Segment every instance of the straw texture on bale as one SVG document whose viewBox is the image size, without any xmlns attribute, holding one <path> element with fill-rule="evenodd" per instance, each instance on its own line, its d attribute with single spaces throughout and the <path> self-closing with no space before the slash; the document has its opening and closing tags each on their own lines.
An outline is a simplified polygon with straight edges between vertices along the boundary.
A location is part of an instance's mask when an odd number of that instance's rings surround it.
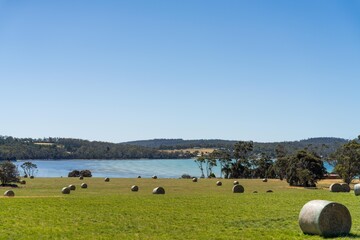
<svg viewBox="0 0 360 240">
<path fill-rule="evenodd" d="M 163 187 L 158 187 L 153 189 L 153 194 L 165 194 L 165 191 Z"/>
<path fill-rule="evenodd" d="M 354 187 L 354 193 L 356 196 L 360 195 L 360 184 L 355 184 Z"/>
<path fill-rule="evenodd" d="M 347 208 L 343 205 L 339 203 L 322 200 L 312 200 L 305 204 L 301 210 L 299 216 L 299 224 L 302 231 L 306 234 L 311 234 L 320 235 L 326 237 L 333 237 L 345 235 L 349 234 L 351 228 L 352 222 L 350 213 Z"/>
<path fill-rule="evenodd" d="M 153 178 L 151 179 L 157 179 L 157 176 L 155 175 L 151 177 Z"/>
<path fill-rule="evenodd" d="M 350 192 L 350 190 L 351 190 L 349 185 L 346 183 L 342 183 L 340 184 L 342 188 L 342 192 Z"/>
<path fill-rule="evenodd" d="M 244 191 L 244 187 L 242 185 L 236 184 L 238 185 L 234 185 L 232 189 L 232 192 L 235 193 L 243 193 Z"/>
<path fill-rule="evenodd" d="M 131 191 L 136 192 L 140 189 L 139 188 L 137 185 L 133 185 L 131 188 Z"/>
<path fill-rule="evenodd" d="M 65 187 L 63 188 L 62 189 L 62 193 L 65 194 L 70 194 L 70 190 L 71 192 L 70 188 L 66 187 Z"/>
<path fill-rule="evenodd" d="M 87 188 L 89 186 L 85 183 L 82 183 L 81 186 L 81 188 Z"/>
<path fill-rule="evenodd" d="M 15 196 L 15 193 L 11 190 L 7 190 L 4 194 L 4 196 L 13 197 Z"/>
<path fill-rule="evenodd" d="M 74 185 L 69 185 L 68 188 L 73 191 L 76 190 L 76 186 Z"/>
<path fill-rule="evenodd" d="M 221 181 L 217 181 L 216 184 L 218 186 L 222 186 L 222 182 Z"/>
<path fill-rule="evenodd" d="M 195 176 L 193 179 L 192 177 L 192 182 L 197 182 L 198 180 Z"/>
<path fill-rule="evenodd" d="M 261 181 L 266 182 L 268 181 L 267 178 L 265 178 Z"/>
<path fill-rule="evenodd" d="M 342 192 L 342 188 L 343 189 L 341 185 L 338 183 L 334 183 L 330 185 L 329 190 L 332 192 Z"/>
<path fill-rule="evenodd" d="M 235 180 L 233 183 L 233 185 L 238 185 L 239 183 L 239 182 Z"/>
<path fill-rule="evenodd" d="M 110 178 L 106 177 L 104 180 L 105 182 L 109 182 L 110 180 Z"/>
</svg>

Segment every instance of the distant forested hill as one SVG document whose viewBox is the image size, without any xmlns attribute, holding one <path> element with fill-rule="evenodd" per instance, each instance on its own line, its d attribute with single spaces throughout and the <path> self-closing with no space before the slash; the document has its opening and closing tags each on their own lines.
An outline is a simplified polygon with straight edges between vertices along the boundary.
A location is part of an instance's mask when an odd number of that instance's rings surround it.
<svg viewBox="0 0 360 240">
<path fill-rule="evenodd" d="M 266 143 L 254 142 L 254 152 L 259 153 L 263 152 L 273 157 L 275 156 L 275 148 L 279 145 L 283 145 L 288 153 L 291 153 L 299 149 L 308 148 L 313 150 L 317 152 L 321 155 L 326 157 L 333 152 L 340 146 L 347 142 L 348 140 L 340 138 L 324 137 L 320 137 L 318 138 L 312 138 L 304 140 L 297 141 L 275 142 Z M 234 145 L 237 141 L 233 140 L 223 140 L 217 139 L 207 140 L 203 139 L 199 140 L 168 139 L 167 139 L 155 139 L 151 140 L 147 140 L 127 142 L 125 143 L 127 144 L 154 148 L 162 150 L 176 150 L 192 148 L 225 148 L 232 149 Z"/>
<path fill-rule="evenodd" d="M 17 138 L 0 136 L 0 160 L 31 159 L 138 159 L 142 158 L 155 159 L 165 159 L 191 157 L 191 155 L 186 153 L 177 153 L 160 151 L 157 149 L 147 147 L 125 144 L 117 144 L 105 142 L 91 141 L 83 140 L 79 139 L 61 138 L 31 139 L 32 138 Z"/>
</svg>

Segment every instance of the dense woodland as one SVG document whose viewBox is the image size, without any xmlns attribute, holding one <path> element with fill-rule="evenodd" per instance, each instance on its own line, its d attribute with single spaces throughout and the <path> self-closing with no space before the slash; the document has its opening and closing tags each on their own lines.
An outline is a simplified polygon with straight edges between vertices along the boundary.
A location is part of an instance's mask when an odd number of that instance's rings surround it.
<svg viewBox="0 0 360 240">
<path fill-rule="evenodd" d="M 113 143 L 66 138 L 47 138 L 41 139 L 23 138 L 19 138 L 0 136 L 0 160 L 31 159 L 137 159 L 141 158 L 156 159 L 187 158 L 196 157 L 197 153 L 193 154 L 179 151 L 175 152 L 161 151 L 171 149 L 200 148 L 209 148 L 228 149 L 232 150 L 236 141 L 218 140 L 193 140 L 171 139 L 159 139 L 121 143 Z M 265 154 L 271 157 L 276 157 L 275 150 L 278 145 L 282 145 L 289 154 L 299 149 L 307 148 L 318 153 L 320 155 L 325 157 L 334 152 L 340 146 L 349 141 L 348 140 L 337 138 L 312 138 L 312 139 L 290 142 L 260 143 L 254 142 L 254 148 L 253 153 Z"/>
<path fill-rule="evenodd" d="M 348 142 L 348 140 L 340 138 L 322 137 L 320 138 L 312 138 L 304 140 L 297 141 L 277 142 L 266 143 L 254 142 L 254 146 L 253 153 L 258 154 L 265 154 L 273 158 L 276 157 L 276 152 L 275 150 L 278 145 L 283 145 L 287 153 L 293 153 L 300 149 L 308 149 L 315 152 L 324 157 L 327 157 L 342 145 Z M 178 150 L 192 148 L 214 148 L 233 149 L 235 144 L 239 141 L 223 140 L 218 139 L 208 140 L 194 140 L 172 139 L 156 139 L 152 140 L 147 140 L 127 142 L 128 144 L 146 147 L 154 148 L 162 150 Z"/>
</svg>

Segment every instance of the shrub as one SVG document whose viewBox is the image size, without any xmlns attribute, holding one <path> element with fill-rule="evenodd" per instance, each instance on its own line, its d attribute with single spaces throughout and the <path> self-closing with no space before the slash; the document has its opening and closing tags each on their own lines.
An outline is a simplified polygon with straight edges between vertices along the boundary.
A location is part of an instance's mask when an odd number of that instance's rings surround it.
<svg viewBox="0 0 360 240">
<path fill-rule="evenodd" d="M 74 171 L 69 172 L 68 177 L 81 177 L 79 176 L 86 177 L 92 177 L 92 174 L 90 170 L 80 170 L 82 171 L 76 170 L 72 170 Z"/>
<path fill-rule="evenodd" d="M 192 177 L 188 174 L 182 174 L 181 178 L 184 179 L 189 179 Z"/>
</svg>

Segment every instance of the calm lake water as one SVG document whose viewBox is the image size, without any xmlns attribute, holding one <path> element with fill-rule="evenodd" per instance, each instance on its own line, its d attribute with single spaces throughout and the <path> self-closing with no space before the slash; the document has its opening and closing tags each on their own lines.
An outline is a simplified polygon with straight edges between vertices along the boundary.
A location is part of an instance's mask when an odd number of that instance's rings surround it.
<svg viewBox="0 0 360 240">
<path fill-rule="evenodd" d="M 105 177 L 128 178 L 136 177 L 139 175 L 146 178 L 156 175 L 161 178 L 178 178 L 185 173 L 190 175 L 199 177 L 202 174 L 193 159 L 151 159 L 153 160 L 145 159 L 140 160 L 30 160 L 38 166 L 38 171 L 34 176 L 41 177 L 61 177 L 59 176 L 67 177 L 68 173 L 73 170 L 82 170 L 87 169 L 92 172 L 93 177 Z M 213 170 L 216 176 L 220 176 L 220 167 L 214 167 Z M 18 160 L 15 164 L 22 170 L 20 166 L 24 161 Z M 325 166 L 329 172 L 333 168 L 326 163 Z"/>
</svg>

